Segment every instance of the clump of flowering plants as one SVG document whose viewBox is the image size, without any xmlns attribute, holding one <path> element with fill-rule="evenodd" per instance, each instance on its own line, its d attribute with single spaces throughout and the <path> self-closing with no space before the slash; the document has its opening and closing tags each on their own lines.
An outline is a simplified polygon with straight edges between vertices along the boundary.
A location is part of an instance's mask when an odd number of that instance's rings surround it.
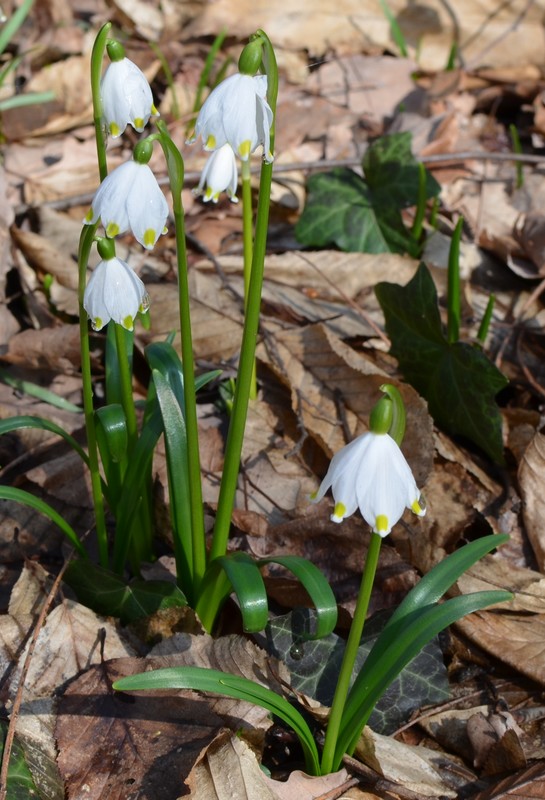
<svg viewBox="0 0 545 800">
<path fill-rule="evenodd" d="M 86 451 L 61 429 L 46 420 L 23 416 L 0 424 L 0 433 L 31 425 L 60 434 L 77 451 L 90 471 L 99 565 L 92 563 L 76 531 L 46 503 L 14 487 L 0 487 L 0 496 L 37 507 L 66 533 L 80 556 L 69 566 L 66 577 L 80 599 L 99 611 L 130 620 L 165 606 L 189 604 L 196 610 L 205 628 L 210 631 L 224 602 L 232 592 L 236 593 L 246 631 L 263 630 L 268 620 L 267 597 L 260 567 L 273 560 L 292 572 L 303 584 L 317 609 L 316 637 L 332 631 L 338 617 L 334 595 L 321 572 L 306 560 L 292 555 L 256 561 L 244 552 L 227 552 L 249 398 L 255 391 L 255 359 L 269 211 L 274 141 L 274 117 L 278 84 L 275 54 L 266 33 L 258 31 L 241 53 L 238 72 L 221 82 L 210 94 L 196 118 L 194 139 L 200 136 L 211 157 L 198 188 L 212 201 L 223 191 L 236 200 L 237 159 L 241 160 L 245 267 L 245 319 L 215 524 L 210 549 L 206 545 L 199 451 L 196 392 L 219 372 L 195 376 L 182 196 L 185 164 L 162 119 L 155 120 L 156 131 L 136 142 L 131 159 L 108 172 L 107 137 L 119 138 L 129 124 L 139 134 L 158 114 L 146 77 L 110 36 L 109 22 L 99 32 L 92 53 L 91 78 L 100 184 L 84 220 L 79 249 L 79 301 L 83 396 L 87 446 Z M 149 345 L 145 353 L 152 375 L 142 415 L 137 414 L 132 388 L 133 331 L 138 319 L 144 320 L 150 302 L 144 284 L 131 265 L 116 256 L 116 237 L 129 231 L 144 248 L 151 250 L 169 225 L 169 204 L 149 164 L 156 144 L 162 149 L 169 179 L 177 258 L 181 360 L 170 340 Z M 176 584 L 140 580 L 141 565 L 154 558 L 154 524 L 152 484 L 152 455 L 161 435 L 165 439 L 170 511 L 176 566 Z M 105 404 L 95 408 L 91 371 L 89 327 L 106 333 Z M 255 228 L 249 179 L 250 157 L 261 146 L 263 155 Z M 103 75 L 105 53 L 110 61 Z"/>
<path fill-rule="evenodd" d="M 411 471 L 400 449 L 405 427 L 405 414 L 400 394 L 394 386 L 385 383 L 381 390 L 387 395 L 378 401 L 371 414 L 369 432 L 356 439 L 335 455 L 320 487 L 312 499 L 317 503 L 331 487 L 335 504 L 331 520 L 338 522 L 358 509 L 372 531 L 352 623 L 347 640 L 321 752 L 303 715 L 285 698 L 262 686 L 242 677 L 197 667 L 178 667 L 161 669 L 124 678 L 114 683 L 114 688 L 125 691 L 159 689 L 191 689 L 218 693 L 249 701 L 261 706 L 278 716 L 295 731 L 303 749 L 307 771 L 314 775 L 326 774 L 339 768 L 344 754 L 353 752 L 376 703 L 403 669 L 433 637 L 446 627 L 467 614 L 511 598 L 507 591 L 483 591 L 439 601 L 466 569 L 509 538 L 504 535 L 491 535 L 470 543 L 448 556 L 431 570 L 408 594 L 389 619 L 357 675 L 353 671 L 368 609 L 382 541 L 398 521 L 407 506 L 420 517 L 425 514 L 425 506 Z"/>
</svg>

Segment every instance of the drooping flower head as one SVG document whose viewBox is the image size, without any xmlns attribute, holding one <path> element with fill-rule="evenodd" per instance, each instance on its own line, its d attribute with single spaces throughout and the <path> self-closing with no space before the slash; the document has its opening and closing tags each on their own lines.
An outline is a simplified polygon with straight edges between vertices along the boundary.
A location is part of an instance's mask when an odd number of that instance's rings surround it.
<svg viewBox="0 0 545 800">
<path fill-rule="evenodd" d="M 228 142 L 237 155 L 245 162 L 258 146 L 262 144 L 265 161 L 271 162 L 273 157 L 270 151 L 270 131 L 273 120 L 273 113 L 267 101 L 267 77 L 263 75 L 252 75 L 236 73 L 223 81 L 213 90 L 203 105 L 197 117 L 194 134 L 189 143 L 194 141 L 201 135 L 205 150 L 216 150 Z"/>
<path fill-rule="evenodd" d="M 425 507 L 411 470 L 401 450 L 395 440 L 379 424 L 375 430 L 371 419 L 371 431 L 358 437 L 334 455 L 327 472 L 318 490 L 312 498 L 314 502 L 320 501 L 331 487 L 335 505 L 331 521 L 340 522 L 358 509 L 373 531 L 384 538 L 401 517 L 406 507 L 419 516 L 425 515 Z"/>
<path fill-rule="evenodd" d="M 94 224 L 100 219 L 107 236 L 111 238 L 131 230 L 137 241 L 147 249 L 152 249 L 161 233 L 166 232 L 165 224 L 169 212 L 167 201 L 146 161 L 151 155 L 151 144 L 145 140 L 136 145 L 133 160 L 124 163 L 111 172 L 101 184 L 95 195 L 90 209 L 84 220 L 85 224 Z M 149 144 L 150 154 L 144 146 Z"/>
<path fill-rule="evenodd" d="M 107 47 L 111 61 L 102 79 L 100 88 L 103 116 L 108 131 L 113 138 L 119 137 L 129 123 L 139 132 L 143 131 L 151 116 L 159 114 L 154 104 L 151 89 L 143 72 L 131 61 L 125 56 L 123 47 L 117 41 L 109 41 Z"/>
<path fill-rule="evenodd" d="M 202 194 L 204 201 L 207 202 L 211 200 L 216 203 L 222 191 L 226 191 L 232 202 L 238 202 L 236 195 L 238 176 L 237 164 L 234 152 L 230 144 L 226 143 L 210 155 L 203 169 L 199 183 L 194 192 L 198 195 Z"/>
<path fill-rule="evenodd" d="M 106 240 L 101 240 L 98 245 L 99 253 L 103 257 L 92 273 L 85 290 L 83 305 L 90 319 L 94 330 L 99 331 L 111 320 L 121 325 L 128 330 L 133 330 L 134 320 L 138 312 L 145 312 L 149 306 L 149 299 L 143 283 L 128 264 L 113 255 L 113 246 Z"/>
</svg>

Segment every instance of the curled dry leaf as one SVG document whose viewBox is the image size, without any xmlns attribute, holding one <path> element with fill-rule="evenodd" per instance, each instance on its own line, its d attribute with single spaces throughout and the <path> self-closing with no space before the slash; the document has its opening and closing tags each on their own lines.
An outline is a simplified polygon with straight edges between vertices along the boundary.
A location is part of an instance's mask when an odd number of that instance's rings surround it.
<svg viewBox="0 0 545 800">
<path fill-rule="evenodd" d="M 189 788 L 191 800 L 258 800 L 316 800 L 343 786 L 348 781 L 348 773 L 344 770 L 322 777 L 311 777 L 299 771 L 292 772 L 287 782 L 280 782 L 266 777 L 261 769 L 254 753 L 244 741 L 228 731 L 221 731 L 213 741 L 201 753 L 186 781 Z"/>
<path fill-rule="evenodd" d="M 545 496 L 543 490 L 545 478 L 545 436 L 537 432 L 527 448 L 521 460 L 518 472 L 518 478 L 523 504 L 523 515 L 527 533 L 538 564 L 541 570 L 545 570 L 545 533 L 543 522 L 545 515 Z"/>
</svg>

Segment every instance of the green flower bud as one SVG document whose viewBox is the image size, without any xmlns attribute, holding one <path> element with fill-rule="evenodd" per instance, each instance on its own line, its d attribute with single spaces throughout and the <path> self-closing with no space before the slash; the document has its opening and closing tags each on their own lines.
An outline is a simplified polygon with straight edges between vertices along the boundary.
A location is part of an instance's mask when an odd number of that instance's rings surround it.
<svg viewBox="0 0 545 800">
<path fill-rule="evenodd" d="M 244 48 L 239 58 L 238 67 L 240 73 L 252 76 L 256 75 L 258 73 L 262 60 L 262 42 L 260 38 L 256 38 L 249 42 Z"/>
<path fill-rule="evenodd" d="M 106 47 L 110 60 L 113 62 L 122 61 L 125 57 L 125 50 L 123 46 L 117 41 L 112 39 L 113 40 L 108 40 Z"/>
<path fill-rule="evenodd" d="M 393 405 L 391 400 L 387 397 L 382 397 L 375 405 L 372 410 L 370 415 L 369 426 L 371 432 L 375 434 L 385 434 L 389 432 L 393 417 Z"/>
<path fill-rule="evenodd" d="M 115 244 L 113 239 L 104 237 L 102 237 L 97 240 L 97 250 L 100 257 L 103 261 L 108 261 L 115 257 Z"/>
<path fill-rule="evenodd" d="M 133 160 L 140 164 L 148 164 L 151 158 L 153 151 L 153 143 L 149 137 L 138 142 L 133 151 Z"/>
</svg>

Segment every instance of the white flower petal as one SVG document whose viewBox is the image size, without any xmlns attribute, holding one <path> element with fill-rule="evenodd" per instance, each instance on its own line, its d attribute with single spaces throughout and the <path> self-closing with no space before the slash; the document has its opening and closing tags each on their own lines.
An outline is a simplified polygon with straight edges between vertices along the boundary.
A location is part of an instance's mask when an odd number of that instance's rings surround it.
<svg viewBox="0 0 545 800">
<path fill-rule="evenodd" d="M 359 437 L 334 455 L 322 484 L 313 499 L 318 502 L 331 487 L 335 505 L 335 511 L 331 520 L 338 522 L 350 515 L 358 508 L 364 519 L 375 532 L 384 537 L 398 521 L 407 507 L 424 515 L 425 509 L 415 505 L 421 496 L 410 468 L 396 442 L 387 434 L 377 434 L 370 432 Z"/>
<path fill-rule="evenodd" d="M 129 122 L 139 133 L 143 130 L 151 115 L 155 113 L 152 93 L 146 77 L 136 65 L 126 57 L 120 60 L 110 63 L 101 82 L 101 94 L 103 109 L 103 114 L 107 127 L 113 138 L 121 135 Z"/>
<path fill-rule="evenodd" d="M 138 241 L 148 249 L 152 248 L 164 230 L 169 211 L 166 199 L 148 165 L 131 160 L 120 166 L 107 176 L 98 189 L 93 200 L 90 212 L 83 221 L 87 224 L 93 224 L 100 218 L 107 236 L 112 237 L 124 233 L 130 229 Z"/>
<path fill-rule="evenodd" d="M 226 79 L 213 90 L 203 105 L 196 121 L 194 137 L 188 141 L 192 142 L 201 135 L 205 149 L 214 150 L 221 147 L 227 142 L 244 161 L 261 144 L 264 148 L 264 155 L 268 161 L 272 160 L 270 149 L 270 129 L 273 119 L 273 114 L 266 100 L 267 80 L 265 75 L 253 76 L 236 73 Z"/>
<path fill-rule="evenodd" d="M 84 295 L 84 307 L 95 329 L 99 330 L 111 320 L 132 331 L 134 319 L 141 308 L 146 305 L 146 291 L 143 283 L 126 262 L 115 257 L 98 263 L 88 282 Z"/>
<path fill-rule="evenodd" d="M 157 182 L 153 173 L 147 164 L 136 164 L 137 167 L 131 189 L 126 198 L 126 206 L 131 230 L 138 242 L 148 249 L 152 249 L 165 226 L 169 211 L 166 199 Z"/>
<path fill-rule="evenodd" d="M 238 181 L 238 173 L 235 155 L 232 148 L 228 143 L 214 151 L 208 159 L 203 169 L 199 183 L 195 190 L 195 194 L 203 194 L 205 203 L 210 200 L 217 202 L 220 193 L 226 191 L 232 201 L 237 203 L 236 192 Z"/>
</svg>

